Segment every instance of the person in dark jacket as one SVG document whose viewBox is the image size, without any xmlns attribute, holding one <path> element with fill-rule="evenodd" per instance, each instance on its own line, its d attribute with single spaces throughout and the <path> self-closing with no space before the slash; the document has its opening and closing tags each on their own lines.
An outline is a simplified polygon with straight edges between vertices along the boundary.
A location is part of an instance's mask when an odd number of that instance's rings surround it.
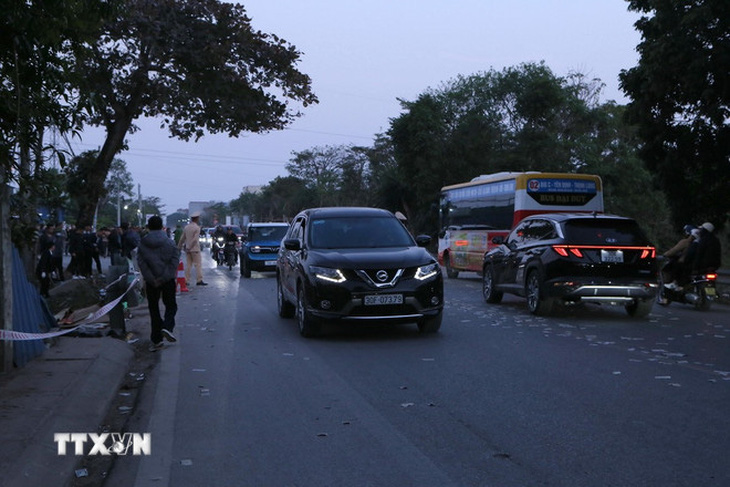
<svg viewBox="0 0 730 487">
<path fill-rule="evenodd" d="M 693 271 L 696 273 L 714 272 L 721 267 L 721 245 L 719 240 L 714 233 L 715 228 L 713 224 L 709 222 L 705 222 L 700 227 L 699 241 L 694 259 Z"/>
<path fill-rule="evenodd" d="M 56 231 L 53 244 L 54 248 L 52 252 L 53 267 L 57 274 L 58 281 L 64 281 L 65 279 L 63 263 L 63 257 L 66 246 L 66 231 L 59 226 Z"/>
<path fill-rule="evenodd" d="M 122 256 L 122 244 L 121 231 L 119 227 L 114 227 L 110 232 L 108 238 L 108 248 L 110 259 L 110 265 L 123 265 Z"/>
<path fill-rule="evenodd" d="M 52 240 L 50 243 L 44 243 L 44 250 L 41 252 L 39 261 L 36 267 L 36 275 L 40 282 L 40 294 L 44 297 L 49 297 L 49 291 L 51 279 L 51 273 L 54 269 L 53 264 L 53 256 L 54 244 Z"/>
<path fill-rule="evenodd" d="M 84 255 L 83 232 L 83 228 L 76 226 L 69 239 L 69 252 L 71 259 L 68 270 L 72 275 L 74 279 L 83 279 L 83 263 Z"/>
<path fill-rule="evenodd" d="M 122 233 L 121 237 L 122 247 L 122 257 L 129 259 L 133 258 L 132 252 L 138 247 L 140 240 L 140 235 L 134 228 L 130 227 L 128 221 L 121 224 Z"/>
<path fill-rule="evenodd" d="M 176 338 L 173 333 L 175 326 L 175 316 L 177 311 L 176 296 L 176 281 L 178 264 L 180 259 L 180 251 L 174 243 L 164 232 L 161 218 L 155 215 L 149 218 L 148 223 L 149 233 L 142 238 L 137 250 L 137 261 L 144 280 L 151 322 L 151 342 L 150 351 L 156 351 L 163 348 L 163 338 L 171 342 L 175 342 Z M 160 296 L 165 307 L 164 321 L 161 316 L 159 304 Z"/>
</svg>

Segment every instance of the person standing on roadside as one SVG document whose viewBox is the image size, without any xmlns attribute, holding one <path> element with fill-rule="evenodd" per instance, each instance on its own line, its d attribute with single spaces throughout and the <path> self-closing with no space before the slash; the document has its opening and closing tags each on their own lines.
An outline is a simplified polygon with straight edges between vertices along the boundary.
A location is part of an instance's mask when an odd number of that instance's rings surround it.
<svg viewBox="0 0 730 487">
<path fill-rule="evenodd" d="M 53 262 L 52 257 L 54 248 L 54 241 L 42 243 L 44 247 L 40 255 L 39 261 L 36 267 L 36 274 L 40 284 L 40 295 L 47 298 L 49 297 L 49 291 L 51 280 L 51 273 L 53 270 Z"/>
<path fill-rule="evenodd" d="M 52 258 L 53 268 L 57 274 L 57 278 L 60 282 L 65 280 L 63 262 L 63 257 L 66 246 L 66 231 L 60 226 L 58 226 L 54 238 L 54 248 L 52 252 Z"/>
<path fill-rule="evenodd" d="M 184 228 L 178 244 L 178 249 L 186 251 L 186 259 L 185 274 L 186 282 L 190 284 L 191 274 L 191 267 L 195 264 L 196 270 L 196 285 L 208 285 L 203 280 L 200 241 L 200 234 L 201 228 L 199 225 L 200 212 L 196 212 L 191 215 L 191 222 Z"/>
<path fill-rule="evenodd" d="M 122 244 L 121 231 L 119 227 L 113 227 L 108 236 L 108 248 L 110 259 L 110 265 L 122 265 L 122 259 L 121 255 L 122 251 Z"/>
<path fill-rule="evenodd" d="M 177 311 L 176 294 L 176 280 L 180 251 L 164 232 L 161 218 L 155 215 L 149 218 L 148 225 L 149 232 L 142 238 L 137 249 L 137 262 L 145 283 L 146 294 L 151 323 L 151 340 L 150 351 L 156 351 L 163 348 L 163 338 L 168 341 L 173 342 L 177 341 L 173 331 L 175 327 L 175 316 Z M 159 305 L 160 296 L 165 307 L 164 319 L 162 318 Z"/>
<path fill-rule="evenodd" d="M 183 231 L 182 226 L 178 223 L 173 233 L 174 239 L 176 245 L 178 244 L 181 237 Z"/>
</svg>

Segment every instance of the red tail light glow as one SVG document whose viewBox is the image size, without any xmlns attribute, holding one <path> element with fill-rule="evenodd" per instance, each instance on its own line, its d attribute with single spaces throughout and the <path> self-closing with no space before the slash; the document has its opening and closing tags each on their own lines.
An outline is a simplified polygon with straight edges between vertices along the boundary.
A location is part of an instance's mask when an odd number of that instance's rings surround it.
<svg viewBox="0 0 730 487">
<path fill-rule="evenodd" d="M 612 246 L 582 245 L 577 246 L 565 245 L 553 245 L 552 247 L 554 251 L 563 257 L 567 257 L 571 254 L 579 258 L 583 258 L 584 256 L 583 252 L 585 249 L 604 250 L 634 250 L 641 251 L 640 258 L 643 259 L 656 257 L 656 250 L 654 247 Z"/>
<path fill-rule="evenodd" d="M 568 253 L 567 248 L 555 245 L 551 247 L 553 248 L 553 250 L 561 256 L 564 257 L 568 257 Z"/>
<path fill-rule="evenodd" d="M 716 280 L 717 278 L 717 274 L 708 274 L 705 276 L 707 280 Z"/>
</svg>

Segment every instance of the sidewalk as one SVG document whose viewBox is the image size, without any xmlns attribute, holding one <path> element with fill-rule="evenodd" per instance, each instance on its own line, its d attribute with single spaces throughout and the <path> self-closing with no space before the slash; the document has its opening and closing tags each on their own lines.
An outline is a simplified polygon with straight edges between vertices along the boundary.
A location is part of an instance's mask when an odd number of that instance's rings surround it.
<svg viewBox="0 0 730 487">
<path fill-rule="evenodd" d="M 139 364 L 134 361 L 135 352 L 147 348 L 149 328 L 146 302 L 132 310 L 133 316 L 125 320 L 125 329 L 139 339 L 135 344 L 109 337 L 86 337 L 64 336 L 53 339 L 52 345 L 25 366 L 0 375 L 0 473 L 0 487 L 49 486 L 69 485 L 76 478 L 75 471 L 86 457 L 74 455 L 73 444 L 69 444 L 68 455 L 58 455 L 58 446 L 54 439 L 54 433 L 99 433 L 113 404 L 119 400 L 120 389 L 132 367 Z M 103 271 L 107 272 L 109 259 L 102 259 Z M 87 453 L 92 444 L 89 440 L 85 449 Z"/>
<path fill-rule="evenodd" d="M 128 370 L 134 353 L 132 347 L 124 341 L 107 337 L 95 338 L 60 337 L 55 345 L 26 366 L 0 378 L 0 469 L 3 473 L 0 484 L 7 487 L 64 485 L 73 477 L 75 467 L 81 457 L 71 455 L 59 456 L 53 434 L 63 432 L 97 432 Z"/>
</svg>

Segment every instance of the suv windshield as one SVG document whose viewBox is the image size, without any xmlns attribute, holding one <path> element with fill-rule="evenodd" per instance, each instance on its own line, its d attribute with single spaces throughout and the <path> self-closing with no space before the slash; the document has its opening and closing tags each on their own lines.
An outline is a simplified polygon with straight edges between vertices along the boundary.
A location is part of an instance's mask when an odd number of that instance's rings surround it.
<svg viewBox="0 0 730 487">
<path fill-rule="evenodd" d="M 313 248 L 328 248 L 332 249 L 353 248 L 376 248 L 414 246 L 414 241 L 408 232 L 396 218 L 384 217 L 336 217 L 334 218 L 322 218 L 312 220 L 309 235 L 309 245 Z"/>
<path fill-rule="evenodd" d="M 567 221 L 564 225 L 566 239 L 572 243 L 588 245 L 647 245 L 648 241 L 636 222 L 632 220 L 599 219 L 578 219 Z"/>
<path fill-rule="evenodd" d="M 262 241 L 272 241 L 276 240 L 281 241 L 288 230 L 288 226 L 257 226 L 255 227 L 249 227 L 248 232 L 247 240 L 251 242 Z"/>
</svg>

